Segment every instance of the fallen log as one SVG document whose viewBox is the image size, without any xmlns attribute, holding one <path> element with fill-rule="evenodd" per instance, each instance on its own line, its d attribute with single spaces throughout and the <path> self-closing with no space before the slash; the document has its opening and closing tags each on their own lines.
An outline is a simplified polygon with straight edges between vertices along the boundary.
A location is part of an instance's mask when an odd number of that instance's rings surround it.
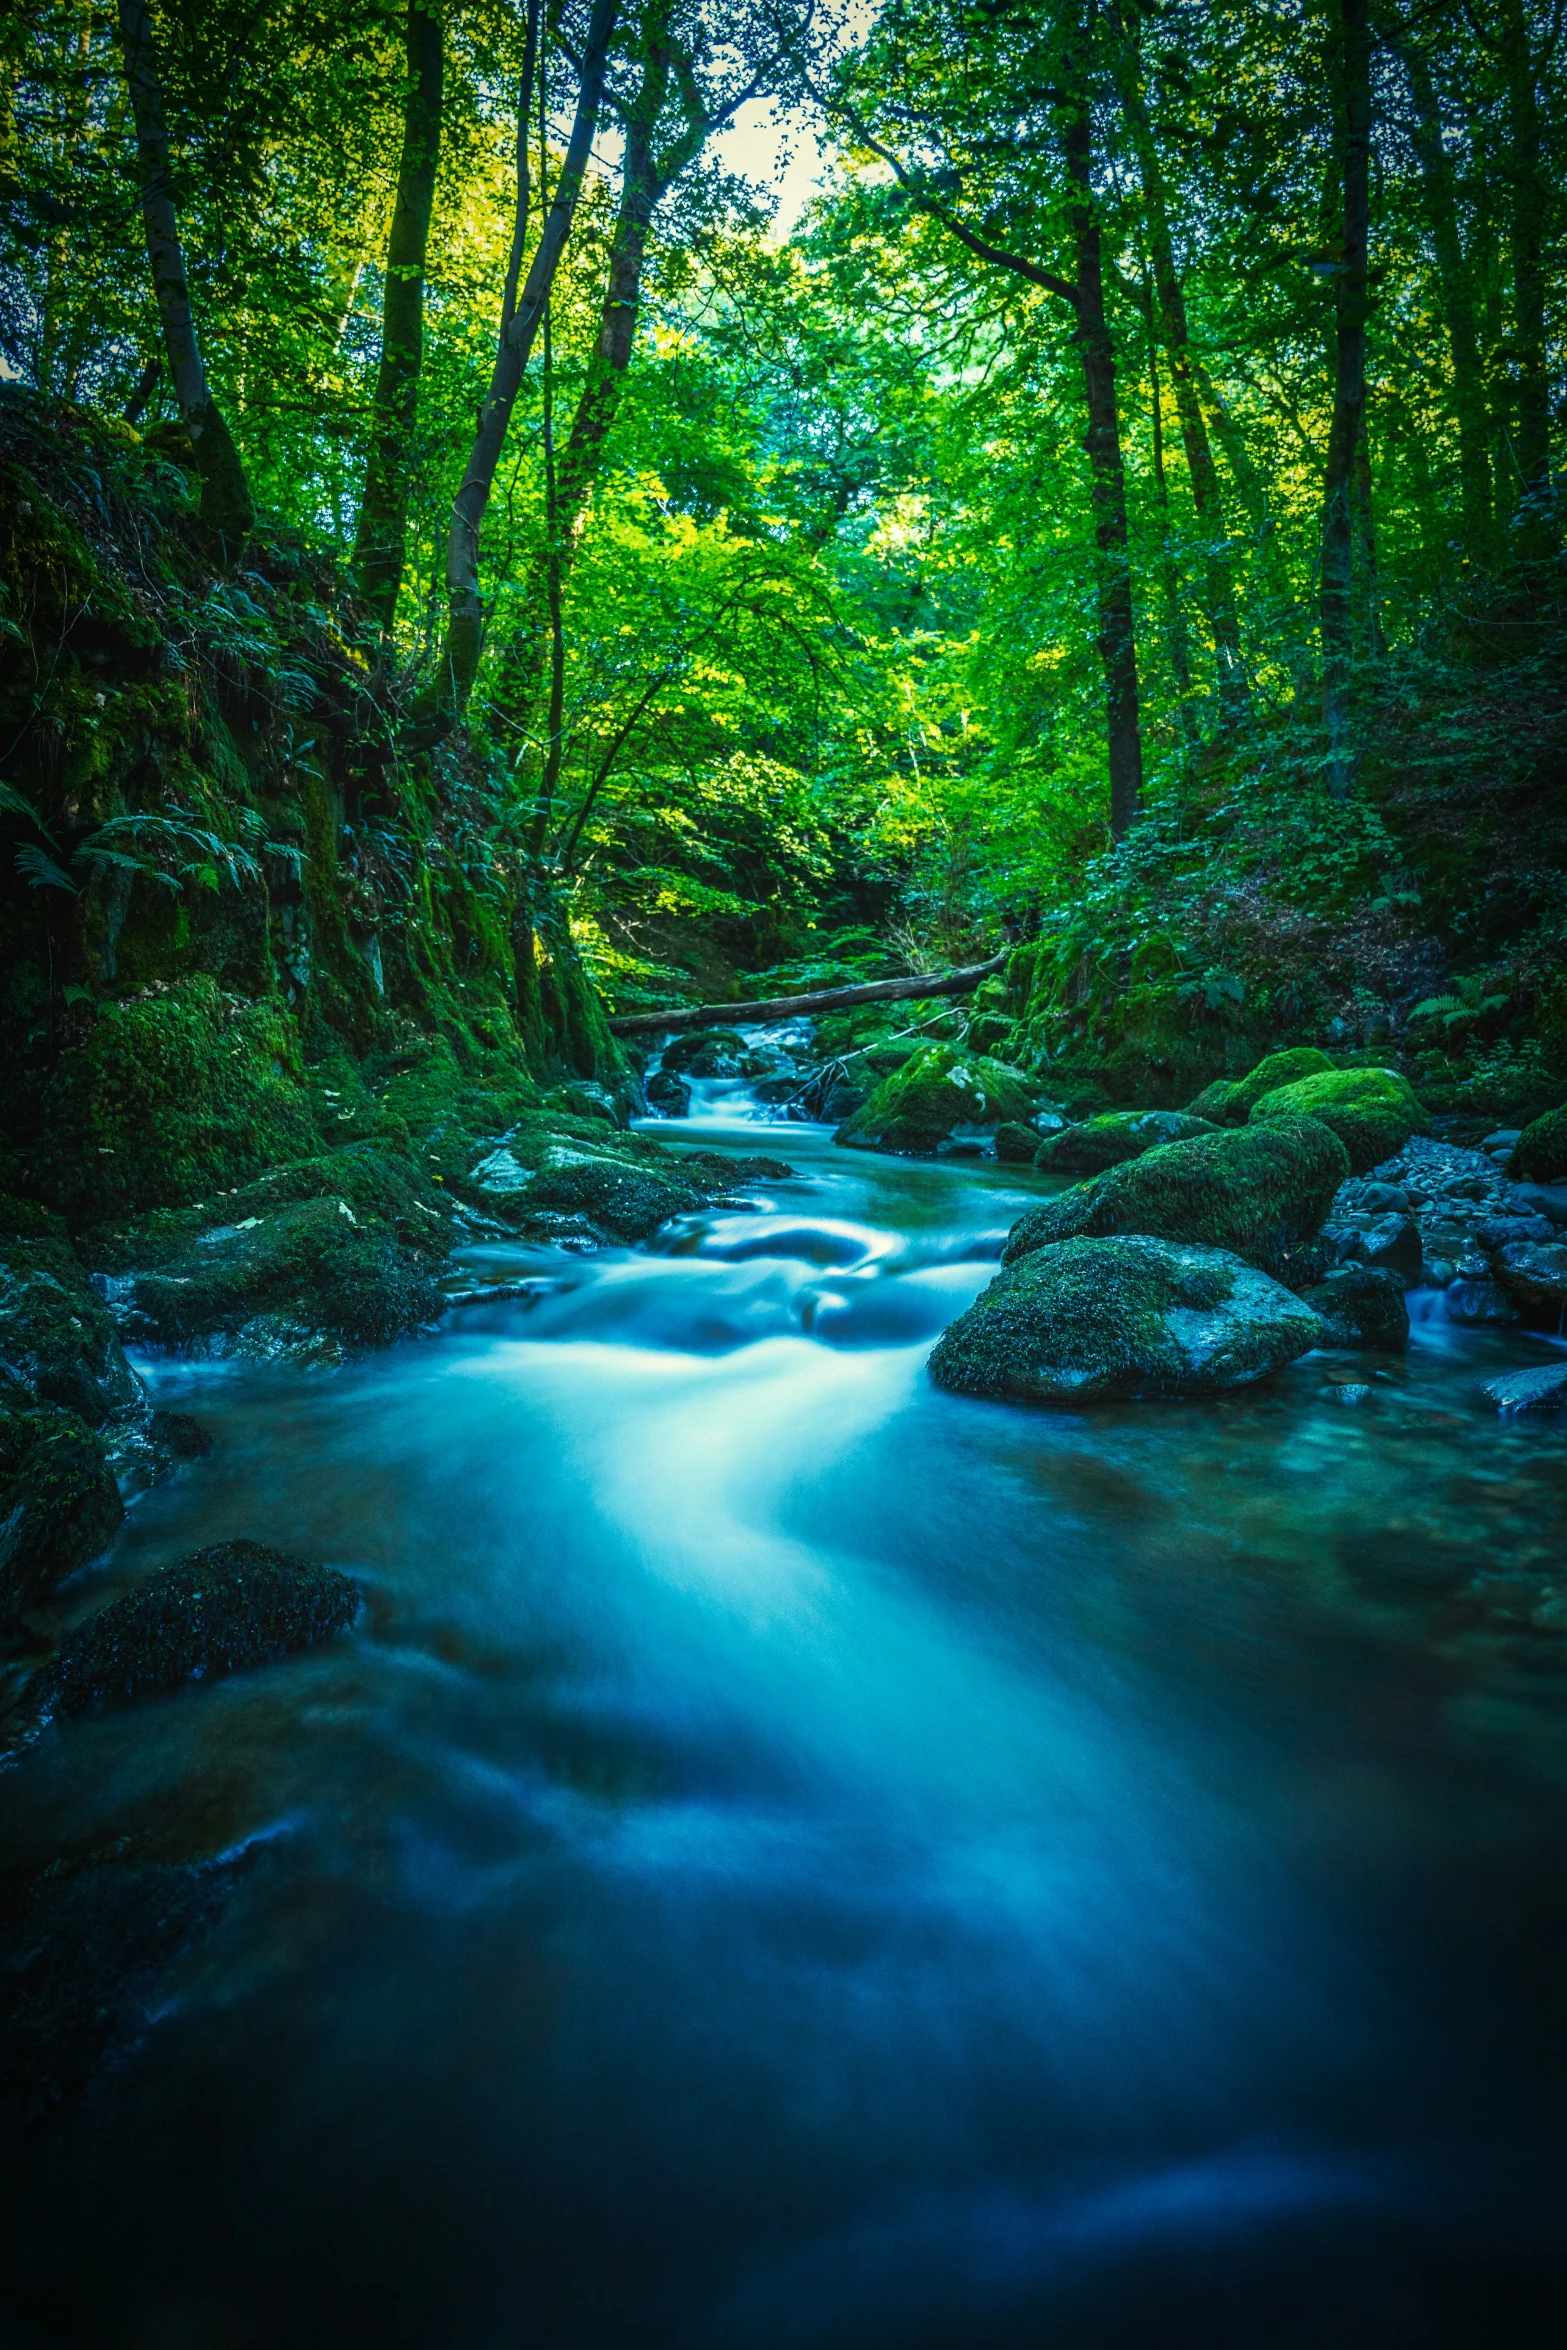
<svg viewBox="0 0 1567 2350">
<path fill-rule="evenodd" d="M 871 982 L 780 998 L 611 1017 L 607 1024 L 613 1035 L 673 1032 L 717 1025 L 763 1025 L 796 1016 L 842 1009 L 861 1004 L 933 998 L 970 993 L 987 977 L 1003 969 L 1013 949 L 1008 945 L 987 961 L 944 974 Z"/>
</svg>

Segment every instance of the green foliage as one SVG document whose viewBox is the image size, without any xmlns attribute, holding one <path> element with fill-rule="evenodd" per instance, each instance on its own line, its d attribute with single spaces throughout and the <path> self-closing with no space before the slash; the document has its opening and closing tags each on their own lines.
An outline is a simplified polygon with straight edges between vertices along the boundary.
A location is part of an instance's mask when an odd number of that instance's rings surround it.
<svg viewBox="0 0 1567 2350">
<path fill-rule="evenodd" d="M 1380 1068 L 1358 1068 L 1309 1074 L 1262 1094 L 1250 1109 L 1251 1122 L 1310 1120 L 1327 1126 L 1345 1146 L 1353 1173 L 1362 1174 L 1399 1152 L 1414 1134 L 1430 1131 L 1430 1117 L 1400 1073 Z"/>
</svg>

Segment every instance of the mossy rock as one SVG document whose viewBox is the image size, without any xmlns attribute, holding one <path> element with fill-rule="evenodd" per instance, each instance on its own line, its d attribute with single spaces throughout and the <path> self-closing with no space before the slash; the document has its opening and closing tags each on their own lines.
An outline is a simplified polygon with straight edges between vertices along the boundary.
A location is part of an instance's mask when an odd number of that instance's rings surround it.
<svg viewBox="0 0 1567 2350">
<path fill-rule="evenodd" d="M 39 1225 L 30 1236 L 0 1229 L 0 1381 L 26 1390 L 31 1397 L 70 1408 L 92 1427 L 136 1402 L 141 1393 L 109 1314 L 57 1223 L 34 1210 Z M 7 1214 L 0 1202 L 0 1227 L 27 1217 Z"/>
<path fill-rule="evenodd" d="M 870 1099 L 839 1128 L 834 1140 L 849 1147 L 879 1149 L 902 1155 L 933 1155 L 960 1130 L 971 1134 L 996 1129 L 1001 1123 L 1027 1123 L 1033 1106 L 1033 1090 L 1022 1073 L 951 1044 L 937 1043 L 923 1046 L 876 1088 Z"/>
<path fill-rule="evenodd" d="M 195 978 L 103 1010 L 86 1043 L 63 1054 L 43 1098 L 44 1137 L 36 1159 L 37 1186 L 76 1228 L 155 1204 L 182 1203 L 251 1178 L 270 1165 L 308 1155 L 318 1139 L 300 1079 L 297 1039 L 281 1005 L 227 999 L 208 978 Z"/>
<path fill-rule="evenodd" d="M 1300 1293 L 1323 1322 L 1324 1343 L 1335 1347 L 1403 1352 L 1408 1348 L 1410 1326 L 1402 1276 L 1391 1268 L 1352 1264 L 1332 1272 L 1325 1280 Z"/>
<path fill-rule="evenodd" d="M 997 1128 L 994 1140 L 995 1157 L 1002 1164 L 1033 1166 L 1040 1144 L 1040 1137 L 1034 1126 L 1018 1122 L 1004 1122 Z"/>
<path fill-rule="evenodd" d="M 1210 1121 L 1181 1111 L 1156 1111 L 1107 1113 L 1048 1136 L 1039 1145 L 1034 1164 L 1043 1171 L 1093 1175 L 1138 1157 L 1150 1149 L 1218 1131 Z"/>
<path fill-rule="evenodd" d="M 286 1205 L 265 1215 L 215 1227 L 162 1267 L 134 1279 L 130 1327 L 141 1337 L 175 1349 L 221 1340 L 227 1349 L 260 1356 L 303 1355 L 328 1360 L 348 1350 L 385 1344 L 438 1318 L 443 1302 L 429 1259 L 384 1229 L 365 1228 L 340 1194 Z"/>
<path fill-rule="evenodd" d="M 645 1240 L 672 1217 L 701 1208 L 711 1195 L 709 1187 L 681 1176 L 674 1161 L 664 1168 L 638 1167 L 618 1159 L 582 1157 L 571 1163 L 544 1168 L 528 1182 L 518 1201 L 532 1215 L 580 1217 L 607 1238 L 627 1243 Z"/>
<path fill-rule="evenodd" d="M 335 1570 L 298 1561 L 253 1541 L 236 1540 L 205 1547 L 75 1627 L 32 1685 L 32 1700 L 40 1714 L 77 1714 L 197 1679 L 210 1679 L 277 1660 L 334 1636 L 353 1622 L 362 1601 L 356 1584 Z"/>
<path fill-rule="evenodd" d="M 1276 1281 L 1227 1251 L 1139 1236 L 1077 1239 L 1037 1250 L 1001 1272 L 971 1308 L 946 1330 L 929 1360 L 936 1385 L 964 1394 L 1074 1406 L 1100 1401 L 1212 1396 L 1270 1375 L 1321 1341 L 1320 1323 L 1311 1308 Z"/>
<path fill-rule="evenodd" d="M 1033 1208 L 1013 1227 L 1002 1261 L 1013 1264 L 1033 1251 L 1070 1238 L 1140 1234 L 1229 1250 L 1273 1274 L 1285 1270 L 1293 1254 L 1316 1234 L 1349 1170 L 1345 1147 L 1327 1127 L 1307 1118 L 1217 1132 L 1161 1147 Z"/>
<path fill-rule="evenodd" d="M 1344 1144 L 1353 1174 L 1364 1174 L 1402 1150 L 1413 1134 L 1430 1132 L 1430 1117 L 1400 1073 L 1376 1067 L 1320 1071 L 1262 1094 L 1250 1107 L 1250 1123 L 1309 1118 L 1329 1127 Z"/>
<path fill-rule="evenodd" d="M 453 1208 L 445 1190 L 406 1157 L 375 1145 L 354 1145 L 271 1170 L 255 1181 L 186 1208 L 162 1210 L 94 1229 L 81 1238 L 82 1255 L 94 1271 L 112 1275 L 160 1270 L 197 1247 L 205 1233 L 273 1216 L 282 1208 L 313 1200 L 346 1201 L 359 1228 L 392 1236 L 401 1247 L 440 1265 L 449 1253 Z"/>
<path fill-rule="evenodd" d="M 742 1076 L 750 1051 L 736 1029 L 722 1026 L 677 1033 L 664 1048 L 661 1059 L 663 1069 L 688 1078 L 722 1079 Z"/>
<path fill-rule="evenodd" d="M 1567 1105 L 1552 1110 L 1537 1118 L 1523 1130 L 1508 1159 L 1507 1171 L 1514 1179 L 1549 1184 L 1567 1178 Z"/>
<path fill-rule="evenodd" d="M 1256 1103 L 1269 1093 L 1314 1075 L 1332 1072 L 1335 1066 L 1326 1053 L 1315 1047 L 1287 1048 L 1269 1055 L 1238 1080 L 1215 1080 L 1190 1105 L 1191 1114 L 1220 1124 L 1239 1125 L 1246 1123 Z"/>
<path fill-rule="evenodd" d="M 123 1505 L 101 1441 L 76 1413 L 47 1405 L 36 1409 L 0 1409 L 0 1612 L 12 1613 L 49 1595 L 112 1540 L 123 1517 Z"/>
</svg>

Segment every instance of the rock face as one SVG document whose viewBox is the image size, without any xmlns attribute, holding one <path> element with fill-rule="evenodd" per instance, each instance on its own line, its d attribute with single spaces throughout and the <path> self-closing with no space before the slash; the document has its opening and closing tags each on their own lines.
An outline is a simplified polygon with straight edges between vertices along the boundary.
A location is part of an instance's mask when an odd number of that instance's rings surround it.
<svg viewBox="0 0 1567 2350">
<path fill-rule="evenodd" d="M 1337 1347 L 1393 1351 L 1407 1350 L 1410 1326 L 1402 1279 L 1397 1271 L 1369 1266 L 1348 1266 L 1302 1293 L 1304 1302 L 1316 1312 L 1323 1325 L 1325 1343 Z"/>
<path fill-rule="evenodd" d="M 0 1614 L 11 1615 L 45 1597 L 112 1540 L 123 1516 L 123 1504 L 100 1439 L 74 1412 L 45 1405 L 34 1409 L 0 1409 Z"/>
<path fill-rule="evenodd" d="M 1504 1374 L 1486 1383 L 1484 1393 L 1505 1414 L 1567 1411 L 1567 1359 L 1559 1363 Z"/>
<path fill-rule="evenodd" d="M 1267 1376 L 1321 1342 L 1321 1324 L 1310 1306 L 1254 1267 L 1223 1250 L 1137 1236 L 1122 1238 L 1077 1238 L 1036 1250 L 998 1276 L 973 1306 L 945 1331 L 930 1359 L 930 1374 L 938 1386 L 972 1395 L 1063 1404 L 1105 1400 L 1211 1396 Z"/>
<path fill-rule="evenodd" d="M 1551 1184 L 1567 1176 L 1567 1105 L 1549 1112 L 1534 1121 L 1519 1134 L 1507 1162 L 1508 1173 L 1515 1178 L 1541 1184 Z"/>
<path fill-rule="evenodd" d="M 1413 1134 L 1429 1132 L 1430 1119 L 1401 1074 L 1381 1069 L 1328 1070 L 1304 1077 L 1264 1094 L 1251 1106 L 1250 1123 L 1308 1116 L 1328 1126 L 1345 1145 L 1353 1174 L 1364 1174 L 1404 1148 Z"/>
<path fill-rule="evenodd" d="M 1252 1125 L 1164 1146 L 1030 1210 L 1013 1228 L 1003 1255 L 1004 1264 L 1014 1264 L 1033 1251 L 1070 1238 L 1137 1234 L 1229 1250 L 1272 1273 L 1285 1269 L 1293 1253 L 1316 1234 L 1348 1169 L 1344 1147 L 1326 1126 L 1306 1119 Z"/>
<path fill-rule="evenodd" d="M 834 1140 L 849 1147 L 874 1148 L 903 1155 L 934 1155 L 958 1134 L 992 1134 L 1003 1123 L 1027 1123 L 1034 1101 L 1023 1073 L 953 1045 L 937 1043 L 921 1047 L 875 1089 L 868 1101 L 841 1126 Z"/>
<path fill-rule="evenodd" d="M 1140 1113 L 1107 1113 L 1048 1136 L 1039 1146 L 1034 1163 L 1043 1171 L 1093 1175 L 1142 1155 L 1148 1150 L 1220 1131 L 1211 1121 L 1188 1113 L 1158 1110 Z"/>
<path fill-rule="evenodd" d="M 1268 1093 L 1312 1075 L 1333 1070 L 1333 1065 L 1326 1054 L 1314 1046 L 1282 1050 L 1267 1057 L 1240 1080 L 1216 1080 L 1190 1106 L 1190 1115 L 1228 1125 L 1242 1125 L 1247 1121 L 1256 1102 Z"/>
<path fill-rule="evenodd" d="M 210 1678 L 270 1662 L 329 1638 L 352 1623 L 361 1603 L 357 1586 L 334 1570 L 301 1562 L 253 1541 L 235 1540 L 202 1549 L 78 1625 L 35 1679 L 32 1695 L 41 1715 L 80 1713 L 106 1703 L 126 1700 L 194 1678 Z"/>
</svg>

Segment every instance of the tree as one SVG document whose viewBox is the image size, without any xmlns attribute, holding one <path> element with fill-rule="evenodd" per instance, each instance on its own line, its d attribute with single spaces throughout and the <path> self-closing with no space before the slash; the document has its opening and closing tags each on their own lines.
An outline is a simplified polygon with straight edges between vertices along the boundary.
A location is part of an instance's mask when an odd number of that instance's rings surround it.
<svg viewBox="0 0 1567 2350">
<path fill-rule="evenodd" d="M 1323 709 L 1330 789 L 1337 798 L 1346 795 L 1352 771 L 1351 717 L 1354 629 L 1354 480 L 1357 452 L 1365 427 L 1366 341 L 1371 120 L 1370 43 L 1365 0 L 1338 0 L 1333 42 L 1337 161 L 1341 200 L 1333 261 L 1335 374 L 1323 494 L 1320 617 L 1323 663 Z"/>
</svg>

